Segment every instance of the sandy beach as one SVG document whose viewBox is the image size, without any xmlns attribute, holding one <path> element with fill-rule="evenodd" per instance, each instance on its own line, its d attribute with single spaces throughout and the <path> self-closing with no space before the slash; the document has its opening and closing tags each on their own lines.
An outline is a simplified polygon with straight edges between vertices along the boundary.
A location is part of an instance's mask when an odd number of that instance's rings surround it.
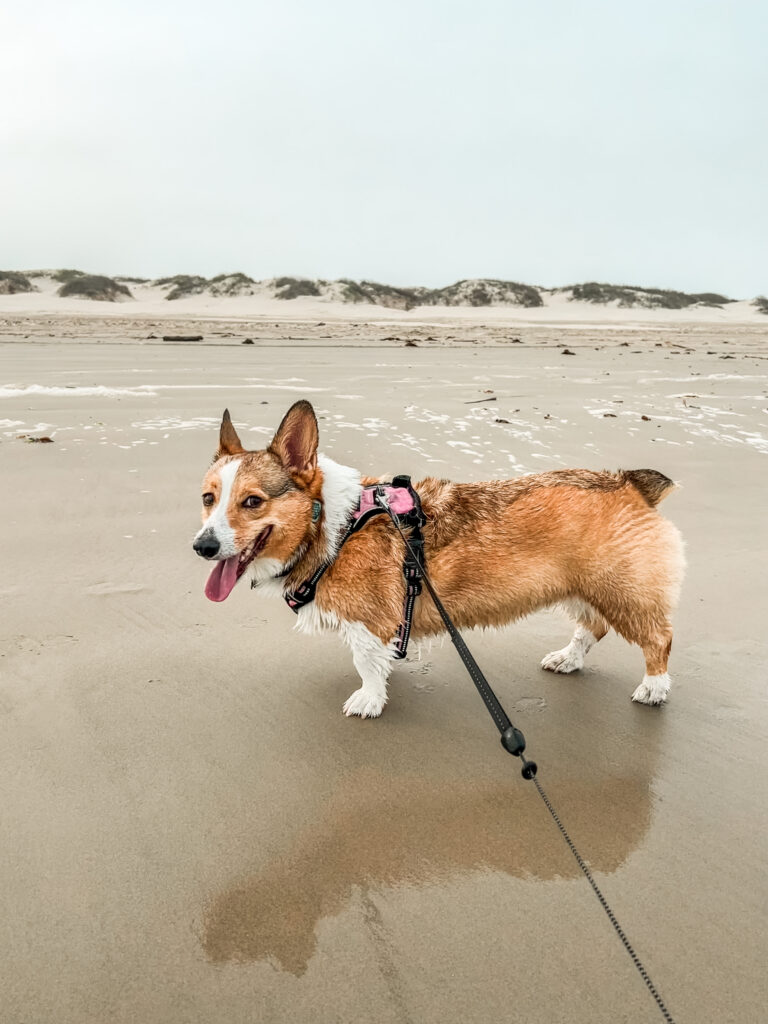
<svg viewBox="0 0 768 1024">
<path fill-rule="evenodd" d="M 4 838 L 0 860 L 3 1024 L 279 1024 L 387 1024 L 524 1020 L 534 1024 L 632 1024 L 656 1019 L 657 1010 L 532 787 L 508 756 L 450 644 L 425 646 L 394 672 L 391 703 L 379 721 L 346 719 L 340 705 L 357 685 L 350 656 L 336 638 L 298 636 L 290 611 L 240 588 L 220 607 L 203 597 L 206 568 L 190 548 L 199 519 L 199 482 L 214 450 L 222 410 L 227 405 L 246 445 L 263 447 L 291 401 L 308 397 L 318 413 L 323 451 L 363 470 L 479 480 L 567 467 L 659 469 L 683 485 L 662 507 L 685 536 L 689 568 L 677 619 L 669 705 L 655 710 L 629 701 L 643 671 L 641 652 L 610 634 L 574 678 L 544 673 L 539 660 L 570 637 L 565 617 L 548 611 L 500 632 L 468 634 L 468 641 L 508 710 L 524 730 L 543 783 L 679 1024 L 759 1022 L 766 1006 L 766 675 L 765 606 L 768 439 L 768 318 L 739 311 L 536 310 L 400 311 L 321 306 L 154 309 L 24 306 L 36 296 L 3 296 L 0 308 L 0 452 L 4 482 L 0 768 Z M 202 333 L 200 344 L 162 343 L 172 333 Z M 28 444 L 19 435 L 50 436 L 52 444 Z"/>
</svg>

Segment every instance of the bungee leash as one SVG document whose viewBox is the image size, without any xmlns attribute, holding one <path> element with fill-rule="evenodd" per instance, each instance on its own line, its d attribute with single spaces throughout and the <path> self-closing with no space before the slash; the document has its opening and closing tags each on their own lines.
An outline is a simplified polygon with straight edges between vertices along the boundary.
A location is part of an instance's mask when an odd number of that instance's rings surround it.
<svg viewBox="0 0 768 1024">
<path fill-rule="evenodd" d="M 533 781 L 538 793 L 625 949 L 643 980 L 667 1024 L 676 1024 L 629 940 L 545 792 L 537 776 L 537 763 L 525 758 L 526 741 L 521 730 L 514 726 L 439 598 L 424 563 L 422 538 L 418 551 L 413 549 L 396 512 L 391 508 L 384 485 L 378 485 L 374 492 L 374 502 L 387 513 L 403 540 L 411 566 L 416 566 L 444 624 L 449 636 L 501 735 L 501 745 L 512 755 L 520 758 L 522 765 L 521 773 L 524 779 Z"/>
</svg>

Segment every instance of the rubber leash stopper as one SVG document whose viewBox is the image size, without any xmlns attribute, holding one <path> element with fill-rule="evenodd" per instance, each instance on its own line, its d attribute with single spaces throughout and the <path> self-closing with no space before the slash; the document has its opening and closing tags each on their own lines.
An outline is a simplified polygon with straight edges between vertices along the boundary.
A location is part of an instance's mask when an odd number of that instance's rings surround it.
<svg viewBox="0 0 768 1024">
<path fill-rule="evenodd" d="M 503 747 L 511 754 L 515 756 L 520 756 L 525 749 L 526 743 L 522 732 L 513 726 L 509 726 L 501 735 L 501 742 Z"/>
<path fill-rule="evenodd" d="M 522 769 L 522 775 L 524 779 L 529 780 L 533 779 L 537 773 L 537 764 L 532 761 L 526 761 Z"/>
</svg>

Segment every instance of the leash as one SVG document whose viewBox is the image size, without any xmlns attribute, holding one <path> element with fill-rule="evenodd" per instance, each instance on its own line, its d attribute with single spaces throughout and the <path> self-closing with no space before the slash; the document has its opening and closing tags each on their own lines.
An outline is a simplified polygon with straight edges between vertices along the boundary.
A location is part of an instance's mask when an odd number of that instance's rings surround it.
<svg viewBox="0 0 768 1024">
<path fill-rule="evenodd" d="M 378 485 L 374 493 L 374 500 L 388 515 L 398 531 L 410 556 L 411 564 L 418 564 L 425 585 L 457 651 L 501 735 L 501 745 L 512 755 L 520 758 L 522 765 L 521 773 L 524 779 L 532 780 L 545 806 L 597 898 L 621 942 L 643 980 L 667 1024 L 675 1023 L 643 964 L 628 939 L 607 901 L 545 792 L 537 776 L 537 764 L 525 758 L 526 742 L 522 731 L 514 726 L 460 634 L 453 623 L 438 596 L 423 561 L 412 548 L 408 537 L 401 526 L 397 513 L 392 510 L 384 486 Z"/>
</svg>

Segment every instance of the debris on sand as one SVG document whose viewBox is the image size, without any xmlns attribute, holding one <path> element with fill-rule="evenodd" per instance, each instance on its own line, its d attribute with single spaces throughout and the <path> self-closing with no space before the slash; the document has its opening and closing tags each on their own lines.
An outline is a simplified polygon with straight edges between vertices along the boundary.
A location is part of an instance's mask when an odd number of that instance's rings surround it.
<svg viewBox="0 0 768 1024">
<path fill-rule="evenodd" d="M 476 400 L 465 401 L 464 404 L 477 404 L 481 403 L 486 402 L 496 401 L 498 397 L 494 396 L 493 397 L 480 399 Z"/>
<path fill-rule="evenodd" d="M 16 437 L 29 443 L 53 443 L 53 438 L 46 436 L 34 436 L 25 434 L 21 434 Z"/>
<path fill-rule="evenodd" d="M 405 347 L 418 347 L 418 343 L 413 339 L 406 339 L 405 343 Z"/>
<path fill-rule="evenodd" d="M 166 335 L 161 339 L 165 342 L 198 342 L 203 340 L 203 335 Z"/>
<path fill-rule="evenodd" d="M 641 420 L 643 421 L 650 422 L 652 418 L 648 416 L 643 414 L 642 416 L 641 414 Z"/>
<path fill-rule="evenodd" d="M 617 418 L 617 414 L 609 412 L 604 412 L 603 415 L 604 418 Z"/>
<path fill-rule="evenodd" d="M 254 344 L 254 340 L 250 338 L 247 338 L 242 341 L 243 346 L 244 345 L 252 345 Z"/>
<path fill-rule="evenodd" d="M 564 355 L 574 356 L 577 354 L 571 350 L 567 348 L 566 348 L 562 350 L 561 354 Z"/>
</svg>

